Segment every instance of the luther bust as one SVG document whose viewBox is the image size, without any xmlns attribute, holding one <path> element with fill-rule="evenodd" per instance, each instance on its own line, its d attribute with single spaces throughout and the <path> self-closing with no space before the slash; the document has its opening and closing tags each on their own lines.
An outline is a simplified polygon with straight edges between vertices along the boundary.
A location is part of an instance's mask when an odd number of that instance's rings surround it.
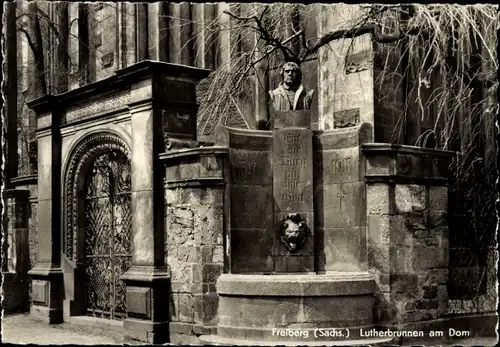
<svg viewBox="0 0 500 347">
<path fill-rule="evenodd" d="M 282 80 L 278 88 L 269 92 L 271 101 L 275 110 L 277 111 L 304 110 L 310 109 L 314 90 L 306 92 L 301 82 L 302 74 L 298 64 L 291 62 L 287 62 L 282 67 L 280 73 Z"/>
</svg>

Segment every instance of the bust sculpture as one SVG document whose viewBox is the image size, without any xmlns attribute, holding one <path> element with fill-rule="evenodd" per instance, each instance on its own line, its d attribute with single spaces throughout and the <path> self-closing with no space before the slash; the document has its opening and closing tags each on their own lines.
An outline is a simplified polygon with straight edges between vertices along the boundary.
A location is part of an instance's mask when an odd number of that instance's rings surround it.
<svg viewBox="0 0 500 347">
<path fill-rule="evenodd" d="M 281 67 L 280 74 L 282 81 L 276 89 L 269 92 L 272 105 L 276 111 L 303 110 L 310 109 L 314 90 L 306 91 L 301 83 L 302 75 L 299 65 L 293 62 L 287 62 Z"/>
</svg>

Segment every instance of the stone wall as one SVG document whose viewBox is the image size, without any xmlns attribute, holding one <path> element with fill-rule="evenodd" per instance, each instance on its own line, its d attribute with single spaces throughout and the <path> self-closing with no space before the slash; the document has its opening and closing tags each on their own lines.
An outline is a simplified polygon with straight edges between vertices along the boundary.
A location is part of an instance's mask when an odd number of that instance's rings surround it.
<svg viewBox="0 0 500 347">
<path fill-rule="evenodd" d="M 405 105 L 402 71 L 401 63 L 402 55 L 402 51 L 399 43 L 378 44 L 374 41 L 374 68 L 373 72 L 374 88 L 374 141 L 380 143 L 394 143 L 403 144 L 405 132 L 406 120 L 401 118 L 401 113 Z"/>
<path fill-rule="evenodd" d="M 367 123 L 374 124 L 374 97 L 373 46 L 370 33 L 351 39 L 344 39 L 333 41 L 319 51 L 318 59 L 319 69 L 318 85 L 322 86 L 318 92 L 318 128 L 324 130 L 341 127 L 347 124 L 358 124 Z M 318 32 L 319 36 L 331 31 L 351 28 L 364 15 L 359 5 L 335 4 L 337 5 L 319 5 L 318 26 Z M 359 109 L 357 113 L 344 112 Z"/>
<path fill-rule="evenodd" d="M 179 158 L 170 153 L 162 155 L 166 162 L 165 212 L 166 234 L 165 241 L 166 263 L 170 269 L 171 277 L 170 310 L 170 343 L 198 343 L 197 335 L 210 333 L 215 330 L 218 302 L 215 284 L 224 267 L 224 209 L 223 158 L 214 154 L 211 148 L 200 149 L 196 148 L 186 152 L 180 149 Z"/>
<path fill-rule="evenodd" d="M 448 278 L 448 227 L 447 212 L 448 206 L 447 165 L 451 152 L 419 149 L 415 147 L 411 147 L 372 144 L 364 146 L 363 151 L 366 158 L 368 257 L 368 269 L 374 276 L 377 284 L 374 316 L 377 324 L 386 325 L 423 321 L 442 317 L 447 314 L 448 306 L 447 282 Z"/>
</svg>

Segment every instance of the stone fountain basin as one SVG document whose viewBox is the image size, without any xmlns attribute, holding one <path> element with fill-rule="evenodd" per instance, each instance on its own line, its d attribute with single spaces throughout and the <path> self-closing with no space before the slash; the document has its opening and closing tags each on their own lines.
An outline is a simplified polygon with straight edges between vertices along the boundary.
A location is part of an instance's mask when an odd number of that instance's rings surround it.
<svg viewBox="0 0 500 347">
<path fill-rule="evenodd" d="M 242 274 L 222 274 L 217 281 L 217 290 L 219 298 L 217 337 L 224 339 L 260 341 L 274 341 L 278 344 L 311 341 L 340 341 L 360 339 L 360 330 L 373 328 L 372 309 L 373 310 L 375 282 L 369 273 L 357 272 L 340 272 L 323 274 L 246 275 Z M 342 332 L 342 336 L 334 336 L 340 333 L 318 334 L 318 329 L 336 329 Z"/>
</svg>

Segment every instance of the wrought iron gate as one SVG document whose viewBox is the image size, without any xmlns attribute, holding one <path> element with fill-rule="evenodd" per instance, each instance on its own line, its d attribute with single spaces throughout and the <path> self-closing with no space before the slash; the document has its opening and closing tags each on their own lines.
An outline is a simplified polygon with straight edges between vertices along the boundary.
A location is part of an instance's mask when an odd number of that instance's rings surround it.
<svg viewBox="0 0 500 347">
<path fill-rule="evenodd" d="M 97 157 L 90 168 L 85 187 L 85 237 L 86 305 L 88 315 L 113 319 L 123 319 L 126 313 L 125 306 L 126 286 L 120 279 L 121 275 L 131 266 L 131 186 L 130 163 L 126 156 L 118 151 L 111 150 Z"/>
</svg>

